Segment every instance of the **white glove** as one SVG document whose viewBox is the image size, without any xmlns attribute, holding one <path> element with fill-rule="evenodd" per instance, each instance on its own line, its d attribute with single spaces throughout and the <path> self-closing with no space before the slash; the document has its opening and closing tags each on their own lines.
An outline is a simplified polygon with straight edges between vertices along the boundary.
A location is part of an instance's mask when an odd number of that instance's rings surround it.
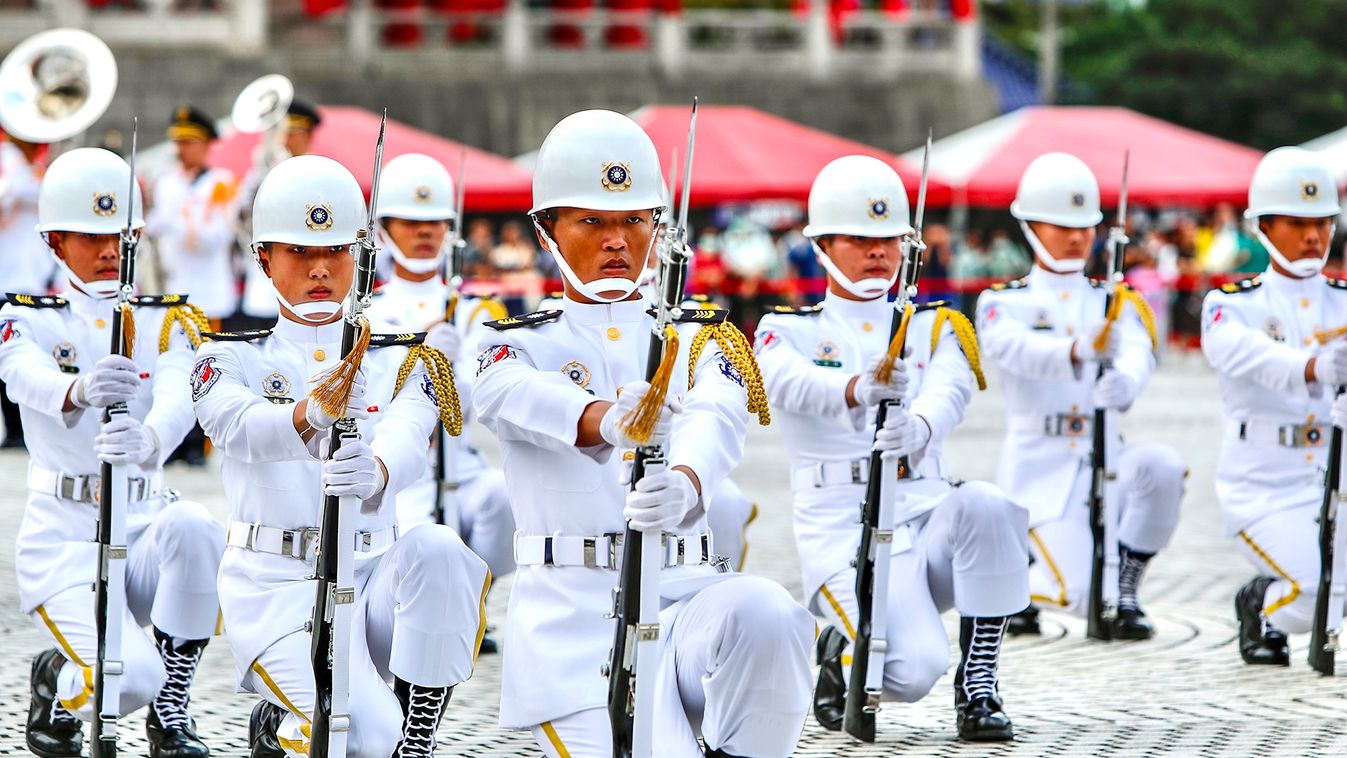
<svg viewBox="0 0 1347 758">
<path fill-rule="evenodd" d="M 876 405 L 885 400 L 898 401 L 905 397 L 909 380 L 905 360 L 896 360 L 888 383 L 879 383 L 873 375 L 884 358 L 882 356 L 873 361 L 864 372 L 859 375 L 852 391 L 859 405 L 867 407 Z"/>
<path fill-rule="evenodd" d="M 622 387 L 617 400 L 605 413 L 600 422 L 599 432 L 604 441 L 616 448 L 634 448 L 643 444 L 652 445 L 659 445 L 665 442 L 672 430 L 673 416 L 682 410 L 681 404 L 673 397 L 667 396 L 650 438 L 645 444 L 629 438 L 624 431 L 619 428 L 619 422 L 638 405 L 641 400 L 652 388 L 647 381 L 630 382 Z"/>
<path fill-rule="evenodd" d="M 116 465 L 142 465 L 155 459 L 158 452 L 158 441 L 153 431 L 134 418 L 127 416 L 117 418 L 102 426 L 100 433 L 95 437 L 94 444 L 95 453 L 101 462 Z"/>
<path fill-rule="evenodd" d="M 1075 338 L 1073 353 L 1080 362 L 1099 362 L 1105 359 L 1111 359 L 1116 356 L 1121 342 L 1121 329 L 1119 324 L 1115 323 L 1109 330 L 1107 339 L 1102 350 L 1095 350 L 1094 345 L 1099 334 L 1105 327 L 1104 323 L 1094 329 L 1086 329 L 1083 333 Z"/>
<path fill-rule="evenodd" d="M 634 490 L 628 493 L 623 514 L 632 528 L 643 532 L 668 530 L 681 524 L 689 512 L 699 502 L 699 496 L 690 478 L 683 471 L 667 470 L 659 473 L 647 475 L 637 482 Z"/>
<path fill-rule="evenodd" d="M 1317 355 L 1314 369 L 1315 379 L 1322 385 L 1335 388 L 1347 384 L 1347 341 L 1336 341 Z"/>
<path fill-rule="evenodd" d="M 439 322 L 429 329 L 425 338 L 425 344 L 441 352 L 452 362 L 458 360 L 461 350 L 462 336 L 457 327 L 453 323 L 445 322 Z"/>
<path fill-rule="evenodd" d="M 357 373 L 347 405 L 344 413 L 344 417 L 355 419 L 364 419 L 368 417 L 367 405 L 365 401 L 366 373 L 363 365 Z M 313 399 L 309 397 L 306 401 L 305 419 L 312 429 L 321 431 L 331 428 L 338 419 L 327 414 Z"/>
<path fill-rule="evenodd" d="M 883 460 L 892 460 L 906 456 L 912 456 L 922 452 L 931 438 L 931 431 L 926 422 L 906 409 L 890 407 L 887 413 L 884 425 L 876 433 L 873 449 L 882 453 Z"/>
<path fill-rule="evenodd" d="M 1094 404 L 1097 408 L 1105 408 L 1123 410 L 1130 408 L 1137 395 L 1137 385 L 1130 377 L 1117 371 L 1107 371 L 1097 382 L 1094 387 L 1092 396 Z"/>
<path fill-rule="evenodd" d="M 370 446 L 362 441 L 357 440 L 345 443 L 323 464 L 322 479 L 325 496 L 354 496 L 361 501 L 369 500 L 381 491 L 386 483 L 382 472 Z"/>
<path fill-rule="evenodd" d="M 1347 392 L 1336 396 L 1331 406 L 1330 417 L 1333 425 L 1341 429 L 1347 430 Z"/>
<path fill-rule="evenodd" d="M 70 397 L 75 406 L 82 408 L 94 407 L 105 408 L 120 403 L 128 402 L 134 398 L 140 387 L 139 371 L 133 361 L 125 357 L 113 354 L 100 359 L 89 374 L 78 379 L 72 386 Z"/>
</svg>

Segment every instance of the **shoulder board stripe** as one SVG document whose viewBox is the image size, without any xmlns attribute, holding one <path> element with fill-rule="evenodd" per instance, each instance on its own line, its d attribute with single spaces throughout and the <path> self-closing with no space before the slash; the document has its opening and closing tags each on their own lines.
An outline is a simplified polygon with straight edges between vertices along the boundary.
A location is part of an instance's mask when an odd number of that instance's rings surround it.
<svg viewBox="0 0 1347 758">
<path fill-rule="evenodd" d="M 136 306 L 159 307 L 170 307 L 188 304 L 188 295 L 146 295 L 133 297 L 131 303 Z"/>
<path fill-rule="evenodd" d="M 523 327 L 530 327 L 559 319 L 563 313 L 561 309 L 539 311 L 520 316 L 484 322 L 484 325 L 500 331 Z"/>
<path fill-rule="evenodd" d="M 728 310 L 713 307 L 683 307 L 674 319 L 674 323 L 692 323 L 717 324 L 725 322 L 728 316 Z M 659 311 L 655 308 L 651 308 L 646 311 L 650 316 L 655 316 Z"/>
<path fill-rule="evenodd" d="M 64 308 L 69 304 L 65 299 L 53 296 L 42 296 L 14 293 L 7 293 L 6 298 L 9 303 L 18 306 L 38 308 Z"/>
<path fill-rule="evenodd" d="M 990 289 L 994 291 L 1000 291 L 1025 288 L 1027 285 L 1027 277 L 1021 277 L 1021 278 L 1005 282 L 993 284 Z"/>
<path fill-rule="evenodd" d="M 426 333 L 417 333 L 379 334 L 371 334 L 370 347 L 375 348 L 394 346 L 402 346 L 419 344 L 423 343 Z"/>
<path fill-rule="evenodd" d="M 916 305 L 914 309 L 914 314 L 946 307 L 949 305 L 949 301 L 942 300 L 938 300 Z"/>
<path fill-rule="evenodd" d="M 231 332 L 202 332 L 201 337 L 207 341 L 251 341 L 268 337 L 272 333 L 272 329 L 261 329 L 257 330 L 251 330 Z"/>
<path fill-rule="evenodd" d="M 808 316 L 818 316 L 822 311 L 822 305 L 816 305 L 795 307 L 783 305 L 776 305 L 768 312 L 774 314 Z"/>
<path fill-rule="evenodd" d="M 1329 286 L 1340 289 L 1347 289 L 1347 280 L 1343 279 L 1331 278 L 1332 277 L 1326 279 Z"/>
<path fill-rule="evenodd" d="M 1236 282 L 1232 282 L 1221 285 L 1220 290 L 1222 293 L 1232 294 L 1251 291 L 1262 285 L 1260 276 L 1255 276 Z M 1331 283 L 1336 280 L 1330 280 Z"/>
</svg>

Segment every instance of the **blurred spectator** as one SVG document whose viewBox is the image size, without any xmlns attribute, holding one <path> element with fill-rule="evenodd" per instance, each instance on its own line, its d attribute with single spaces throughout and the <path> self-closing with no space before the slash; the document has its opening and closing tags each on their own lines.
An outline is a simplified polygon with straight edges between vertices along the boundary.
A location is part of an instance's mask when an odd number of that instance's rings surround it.
<svg viewBox="0 0 1347 758">
<path fill-rule="evenodd" d="M 943 287 L 927 289 L 923 286 L 923 300 L 949 300 L 956 308 L 960 307 L 960 297 L 951 280 L 953 264 L 952 238 L 948 227 L 942 224 L 932 223 L 924 225 L 923 238 L 926 245 L 924 252 L 920 286 L 927 282 L 940 282 Z"/>
<path fill-rule="evenodd" d="M 489 279 L 495 276 L 488 258 L 495 244 L 491 222 L 484 218 L 475 218 L 468 224 L 465 240 L 466 244 L 463 257 L 464 276 L 468 279 Z"/>
<path fill-rule="evenodd" d="M 755 329 L 758 316 L 776 297 L 764 288 L 765 279 L 781 277 L 785 272 L 785 262 L 767 230 L 747 217 L 738 217 L 732 221 L 719 240 L 722 257 L 727 271 L 739 281 L 730 298 L 730 317 L 748 333 Z"/>
<path fill-rule="evenodd" d="M 951 274 L 956 280 L 982 279 L 990 276 L 990 256 L 985 244 L 985 238 L 981 230 L 971 228 L 966 231 L 963 241 L 954 252 Z"/>
<path fill-rule="evenodd" d="M 522 312 L 526 304 L 530 306 L 542 297 L 542 278 L 537 266 L 538 251 L 532 240 L 523 236 L 523 226 L 517 221 L 509 221 L 501 226 L 499 243 L 491 249 L 488 258 L 491 267 L 498 273 L 505 295 L 504 300 L 507 307 L 512 313 Z"/>
<path fill-rule="evenodd" d="M 999 279 L 1012 279 L 1026 275 L 1029 271 L 1032 263 L 1028 253 L 1005 229 L 995 229 L 989 234 L 988 252 L 990 276 Z"/>
</svg>

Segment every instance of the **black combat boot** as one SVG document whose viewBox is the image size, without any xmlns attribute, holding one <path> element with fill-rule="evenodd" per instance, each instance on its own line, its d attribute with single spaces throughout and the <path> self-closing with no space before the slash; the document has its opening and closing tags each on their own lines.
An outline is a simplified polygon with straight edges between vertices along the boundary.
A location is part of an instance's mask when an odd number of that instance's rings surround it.
<svg viewBox="0 0 1347 758">
<path fill-rule="evenodd" d="M 1289 644 L 1286 634 L 1272 626 L 1263 612 L 1263 602 L 1268 587 L 1275 581 L 1272 577 L 1261 576 L 1252 580 L 1238 591 L 1235 601 L 1235 607 L 1239 624 L 1239 645 L 1241 657 L 1247 664 L 1275 665 L 1290 666 Z"/>
<path fill-rule="evenodd" d="M 277 732 L 281 723 L 286 716 L 287 710 L 262 699 L 253 708 L 249 722 L 249 734 L 250 758 L 285 758 L 285 754 L 279 743 Z"/>
<path fill-rule="evenodd" d="M 1134 551 L 1120 544 L 1119 549 L 1120 562 L 1119 567 L 1119 597 L 1117 611 L 1111 623 L 1111 640 L 1145 640 L 1153 637 L 1156 631 L 1137 601 L 1137 591 L 1146 567 L 1154 553 L 1145 553 Z"/>
<path fill-rule="evenodd" d="M 404 716 L 403 734 L 391 758 L 432 758 L 436 744 L 435 733 L 448 705 L 453 687 L 430 687 L 412 684 L 399 679 L 395 683 L 395 691 L 403 708 Z"/>
<path fill-rule="evenodd" d="M 1008 617 L 962 617 L 960 635 L 961 658 L 954 683 L 957 727 L 960 739 L 971 741 L 1013 741 L 1013 726 L 1008 715 L 1003 712 L 998 686 L 997 669 L 1001 644 L 1007 624 Z"/>
<path fill-rule="evenodd" d="M 30 683 L 31 693 L 30 707 L 26 728 L 26 741 L 28 749 L 34 754 L 43 758 L 77 758 L 82 755 L 83 737 L 81 721 L 59 704 L 57 696 L 57 675 L 66 661 L 57 649 L 49 649 L 36 656 L 32 664 Z"/>
<path fill-rule="evenodd" d="M 189 714 L 190 689 L 198 664 L 209 639 L 187 640 L 178 645 L 174 644 L 173 637 L 155 627 L 154 632 L 156 642 L 166 673 L 166 682 L 149 706 L 146 727 L 150 758 L 203 758 L 210 755 L 210 750 L 196 733 L 194 721 Z"/>
<path fill-rule="evenodd" d="M 1031 604 L 1022 611 L 1008 617 L 1007 631 L 1011 636 L 1032 635 L 1041 635 L 1042 631 L 1039 619 L 1040 613 L 1039 609 Z"/>
<path fill-rule="evenodd" d="M 816 644 L 817 663 L 820 667 L 814 698 L 813 712 L 818 723 L 826 729 L 832 731 L 839 731 L 842 727 L 844 715 L 847 683 L 844 677 L 842 659 L 844 651 L 849 642 L 845 635 L 830 625 L 820 635 Z"/>
</svg>

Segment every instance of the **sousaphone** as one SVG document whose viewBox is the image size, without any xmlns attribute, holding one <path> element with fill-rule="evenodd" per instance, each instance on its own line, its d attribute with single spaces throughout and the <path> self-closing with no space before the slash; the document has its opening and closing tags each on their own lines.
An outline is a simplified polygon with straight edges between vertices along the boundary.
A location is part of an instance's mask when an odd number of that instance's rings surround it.
<svg viewBox="0 0 1347 758">
<path fill-rule="evenodd" d="M 23 40 L 0 64 L 0 128 L 13 137 L 27 142 L 43 144 L 62 142 L 86 132 L 104 113 L 110 104 L 117 86 L 117 68 L 114 56 L 104 42 L 91 33 L 76 29 L 58 29 L 40 33 Z"/>
</svg>

